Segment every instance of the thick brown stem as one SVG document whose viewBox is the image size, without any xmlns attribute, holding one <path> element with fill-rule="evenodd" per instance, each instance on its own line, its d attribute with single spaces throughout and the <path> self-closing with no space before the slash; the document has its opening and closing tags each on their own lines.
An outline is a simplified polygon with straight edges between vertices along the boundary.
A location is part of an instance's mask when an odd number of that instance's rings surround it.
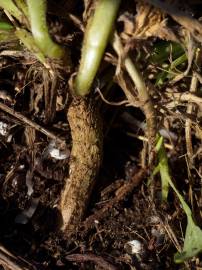
<svg viewBox="0 0 202 270">
<path fill-rule="evenodd" d="M 70 106 L 67 116 L 71 130 L 72 140 L 72 147 L 70 165 L 69 176 L 66 181 L 61 197 L 60 204 L 60 209 L 63 220 L 63 230 L 70 230 L 75 228 L 79 223 L 83 217 L 92 189 L 96 177 L 100 167 L 102 154 L 102 138 L 101 123 L 96 109 L 91 100 L 84 98 L 75 98 Z"/>
</svg>

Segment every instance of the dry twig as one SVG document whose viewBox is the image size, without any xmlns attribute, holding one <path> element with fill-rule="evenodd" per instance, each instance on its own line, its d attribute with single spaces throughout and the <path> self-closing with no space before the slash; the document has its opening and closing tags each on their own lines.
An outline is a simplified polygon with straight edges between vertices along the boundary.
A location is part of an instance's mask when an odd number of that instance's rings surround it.
<svg viewBox="0 0 202 270">
<path fill-rule="evenodd" d="M 185 137 L 186 141 L 187 153 L 190 165 L 191 164 L 192 164 L 193 159 L 193 155 L 192 138 L 191 131 L 192 121 L 189 119 L 188 118 L 185 122 Z M 197 84 L 198 84 L 198 80 L 195 74 L 194 73 L 191 82 L 190 89 L 190 93 L 192 93 L 196 92 Z M 189 103 L 187 106 L 187 113 L 190 114 L 193 112 L 193 103 Z"/>
<path fill-rule="evenodd" d="M 6 268 L 4 269 L 15 270 L 35 270 L 40 269 L 31 264 L 25 260 L 19 257 L 17 257 L 11 253 L 6 249 L 2 246 L 0 244 L 0 265 L 1 265 Z"/>
<path fill-rule="evenodd" d="M 187 102 L 194 103 L 198 105 L 201 110 L 202 106 L 202 98 L 194 94 L 189 92 L 185 92 L 181 93 L 177 92 L 166 91 L 165 94 L 169 99 L 173 99 L 173 102 L 171 103 L 169 103 L 169 108 L 174 107 L 181 103 L 182 102 Z"/>
<path fill-rule="evenodd" d="M 26 125 L 31 127 L 40 132 L 44 134 L 48 137 L 64 145 L 65 141 L 61 139 L 55 135 L 51 132 L 44 128 L 38 124 L 29 119 L 20 113 L 15 111 L 15 110 L 9 107 L 1 102 L 0 103 L 0 109 L 16 118 Z"/>
<path fill-rule="evenodd" d="M 92 254 L 70 254 L 72 255 L 67 255 L 66 258 L 68 261 L 79 262 L 81 263 L 86 262 L 90 262 L 88 261 L 95 263 L 95 264 L 103 269 L 108 270 L 118 270 L 117 267 L 113 266 L 112 264 L 108 262 L 103 258 L 100 256 L 99 256 Z"/>
</svg>

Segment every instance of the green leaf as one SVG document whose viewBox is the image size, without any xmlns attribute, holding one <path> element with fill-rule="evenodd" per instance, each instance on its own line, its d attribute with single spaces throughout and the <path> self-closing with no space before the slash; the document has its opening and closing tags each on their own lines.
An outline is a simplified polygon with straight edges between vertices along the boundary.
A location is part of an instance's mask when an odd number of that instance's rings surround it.
<svg viewBox="0 0 202 270">
<path fill-rule="evenodd" d="M 188 222 L 188 224 L 186 230 L 184 245 L 183 250 L 181 253 L 176 253 L 174 257 L 174 261 L 177 263 L 181 263 L 188 259 L 195 256 L 199 253 L 202 252 L 202 230 L 197 226 L 195 224 L 191 216 L 187 216 Z"/>
<path fill-rule="evenodd" d="M 0 22 L 0 30 L 9 31 L 13 29 L 15 28 L 10 24 L 6 22 Z"/>
<path fill-rule="evenodd" d="M 164 141 L 162 136 L 160 136 L 157 142 L 156 149 L 156 150 L 158 153 L 158 158 L 159 162 L 158 165 L 158 169 L 160 173 L 161 178 L 162 194 L 162 198 L 163 200 L 167 200 L 169 188 L 169 182 L 170 178 L 168 162 L 166 152 L 164 146 Z"/>
<path fill-rule="evenodd" d="M 202 252 L 202 230 L 194 223 L 191 210 L 185 201 L 182 196 L 178 191 L 171 180 L 170 178 L 170 184 L 173 189 L 177 195 L 187 216 L 187 226 L 185 236 L 184 246 L 182 252 L 179 253 L 179 252 L 175 254 L 174 259 L 176 263 L 181 263 L 188 259 L 189 259 L 195 256 L 199 253 Z"/>
<path fill-rule="evenodd" d="M 185 235 L 184 246 L 182 252 L 175 253 L 174 260 L 177 263 L 181 263 L 188 259 L 189 259 L 195 256 L 199 253 L 202 252 L 202 230 L 194 223 L 191 210 L 188 205 L 185 201 L 183 197 L 179 192 L 173 183 L 169 172 L 169 169 L 167 157 L 163 142 L 163 138 L 161 137 L 160 137 L 157 142 L 156 149 L 158 153 L 159 162 L 158 167 L 161 175 L 162 187 L 162 197 L 165 196 L 167 193 L 169 185 L 170 185 L 176 194 L 178 198 L 187 217 L 187 226 Z M 163 194 L 164 191 L 164 195 Z"/>
<path fill-rule="evenodd" d="M 35 41 L 33 37 L 27 30 L 18 28 L 15 32 L 15 34 L 22 42 L 26 47 L 27 48 L 32 52 L 43 65 L 46 63 L 44 54 L 41 52 L 39 48 L 35 42 Z"/>
<path fill-rule="evenodd" d="M 167 61 L 168 61 L 169 57 L 172 56 L 172 59 L 175 59 L 184 53 L 184 50 L 181 44 L 173 42 L 164 41 L 160 40 L 162 41 L 158 41 L 154 46 L 154 49 L 152 54 L 150 58 L 151 61 L 156 64 L 162 64 Z"/>
</svg>

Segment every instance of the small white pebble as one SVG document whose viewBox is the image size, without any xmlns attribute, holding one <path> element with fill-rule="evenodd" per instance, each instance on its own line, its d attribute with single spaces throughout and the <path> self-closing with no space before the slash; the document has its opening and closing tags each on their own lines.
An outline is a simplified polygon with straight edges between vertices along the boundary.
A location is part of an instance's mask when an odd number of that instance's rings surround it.
<svg viewBox="0 0 202 270">
<path fill-rule="evenodd" d="M 132 255 L 134 254 L 138 254 L 142 253 L 143 249 L 143 244 L 138 240 L 131 240 L 133 241 L 128 241 L 125 245 L 124 247 L 127 252 Z"/>
<path fill-rule="evenodd" d="M 9 135 L 8 135 L 7 139 L 7 143 L 10 143 L 13 137 L 11 134 Z"/>
<path fill-rule="evenodd" d="M 150 79 L 154 79 L 154 74 L 150 73 L 152 74 L 149 74 L 148 78 Z"/>
<path fill-rule="evenodd" d="M 56 147 L 56 145 L 54 141 L 51 141 L 48 146 L 47 150 L 51 157 L 59 160 L 63 160 L 69 157 L 69 151 L 67 149 L 61 150 L 60 149 Z"/>
<path fill-rule="evenodd" d="M 5 136 L 7 136 L 8 132 L 8 124 L 1 121 L 0 122 L 0 135 Z"/>
<path fill-rule="evenodd" d="M 167 68 L 168 66 L 167 62 L 166 64 L 165 62 L 163 65 L 162 63 L 162 68 Z"/>
<path fill-rule="evenodd" d="M 12 186 L 15 187 L 17 186 L 18 182 L 16 176 L 12 181 Z"/>
<path fill-rule="evenodd" d="M 60 149 L 53 148 L 55 149 L 50 150 L 49 152 L 51 157 L 56 158 L 54 159 L 62 160 L 67 158 L 68 156 L 68 154 L 64 151 L 65 152 L 58 150 Z"/>
<path fill-rule="evenodd" d="M 21 170 L 22 170 L 26 167 L 24 166 L 26 165 L 23 164 L 19 165 L 18 169 Z"/>
</svg>

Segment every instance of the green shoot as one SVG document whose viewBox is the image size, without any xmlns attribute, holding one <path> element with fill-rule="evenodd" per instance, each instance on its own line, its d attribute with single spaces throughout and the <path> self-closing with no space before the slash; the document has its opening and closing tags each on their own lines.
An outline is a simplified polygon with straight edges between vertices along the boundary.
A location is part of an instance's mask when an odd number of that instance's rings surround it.
<svg viewBox="0 0 202 270">
<path fill-rule="evenodd" d="M 152 152 L 155 145 L 157 133 L 156 124 L 156 119 L 154 107 L 147 89 L 145 81 L 143 77 L 135 64 L 129 56 L 126 56 L 123 60 L 123 62 L 128 73 L 130 77 L 137 89 L 138 93 L 138 99 L 139 101 L 142 105 L 142 110 L 143 110 L 146 117 L 147 127 L 147 132 L 149 139 L 150 143 L 149 146 L 152 150 Z M 123 53 L 123 47 L 121 41 L 119 37 L 115 32 L 111 41 L 113 47 L 120 59 L 122 59 Z M 133 94 L 129 91 L 124 91 L 130 103 L 135 105 L 136 101 Z M 148 161 L 151 162 L 152 158 Z"/>
<path fill-rule="evenodd" d="M 165 81 L 167 79 L 171 79 L 177 75 L 175 69 L 182 64 L 187 61 L 187 57 L 183 48 L 180 44 L 173 42 L 158 41 L 154 48 L 154 51 L 151 56 L 150 59 L 151 62 L 157 65 L 161 65 L 166 64 L 169 66 L 163 71 L 158 73 L 156 77 L 156 81 L 155 85 L 158 86 L 162 85 Z M 169 65 L 168 60 L 169 59 L 173 59 L 171 63 Z"/>
<path fill-rule="evenodd" d="M 111 33 L 113 29 L 114 21 L 117 15 L 117 12 L 120 4 L 120 0 L 98 0 L 93 17 L 89 21 L 87 25 L 87 29 L 86 29 L 83 43 L 81 60 L 77 76 L 75 80 L 75 92 L 79 95 L 83 96 L 89 93 L 91 86 L 96 74 L 103 56 L 106 47 Z"/>
<path fill-rule="evenodd" d="M 20 10 L 19 10 L 13 2 L 12 0 L 0 0 L 0 7 L 4 9 L 10 14 L 16 18 L 17 20 L 22 21 L 23 15 Z"/>
<path fill-rule="evenodd" d="M 157 76 L 155 85 L 157 85 L 158 86 L 163 84 L 166 79 L 172 79 L 175 75 L 176 77 L 176 72 L 173 71 L 180 65 L 187 61 L 187 57 L 185 53 L 183 54 L 173 61 L 168 68 L 164 71 L 159 73 Z"/>
<path fill-rule="evenodd" d="M 184 50 L 182 46 L 178 43 L 165 41 L 160 40 L 162 41 L 158 41 L 154 46 L 154 49 L 152 54 L 150 58 L 150 61 L 155 64 L 162 64 L 166 62 L 171 56 L 173 58 L 171 59 L 176 59 L 182 55 L 184 54 Z"/>
<path fill-rule="evenodd" d="M 176 263 L 181 263 L 188 259 L 189 259 L 195 256 L 199 253 L 202 252 L 202 230 L 197 226 L 193 220 L 192 215 L 192 213 L 189 207 L 181 195 L 176 188 L 170 178 L 169 183 L 177 195 L 186 214 L 187 218 L 187 226 L 185 235 L 184 246 L 182 251 L 180 254 L 179 252 L 175 254 L 174 259 Z"/>
<path fill-rule="evenodd" d="M 44 54 L 40 51 L 38 47 L 35 43 L 35 41 L 30 33 L 24 29 L 17 29 L 15 32 L 16 36 L 22 41 L 26 48 L 32 52 L 42 64 L 45 64 L 45 58 Z"/>
<path fill-rule="evenodd" d="M 171 177 L 169 173 L 169 169 L 166 152 L 164 146 L 162 137 L 160 137 L 157 143 L 156 150 L 158 151 L 159 163 L 157 167 L 159 170 L 161 175 L 161 179 L 164 184 L 162 184 L 166 189 L 166 193 L 167 195 L 168 188 L 168 184 L 170 185 L 176 194 L 178 198 L 187 217 L 187 226 L 185 236 L 183 251 L 175 254 L 174 259 L 176 263 L 181 263 L 188 259 L 189 259 L 201 252 L 202 252 L 202 231 L 194 222 L 192 217 L 192 213 L 189 207 L 182 196 L 178 191 L 172 181 Z"/>
<path fill-rule="evenodd" d="M 64 55 L 64 50 L 57 44 L 52 40 L 49 34 L 47 25 L 46 20 L 46 1 L 44 0 L 27 0 L 28 10 L 31 27 L 31 30 L 36 44 L 40 49 L 43 53 L 45 55 L 50 58 L 61 59 Z"/>
<path fill-rule="evenodd" d="M 169 168 L 168 161 L 164 145 L 163 146 L 164 141 L 162 136 L 161 135 L 157 141 L 156 150 L 158 154 L 158 160 L 159 162 L 155 170 L 154 175 L 159 171 L 160 172 L 162 189 L 162 200 L 166 201 L 168 196 L 169 186 L 169 181 L 170 177 L 169 172 Z"/>
<path fill-rule="evenodd" d="M 15 0 L 15 2 L 18 8 L 23 12 L 27 19 L 29 17 L 28 14 L 28 8 L 24 0 Z"/>
</svg>

